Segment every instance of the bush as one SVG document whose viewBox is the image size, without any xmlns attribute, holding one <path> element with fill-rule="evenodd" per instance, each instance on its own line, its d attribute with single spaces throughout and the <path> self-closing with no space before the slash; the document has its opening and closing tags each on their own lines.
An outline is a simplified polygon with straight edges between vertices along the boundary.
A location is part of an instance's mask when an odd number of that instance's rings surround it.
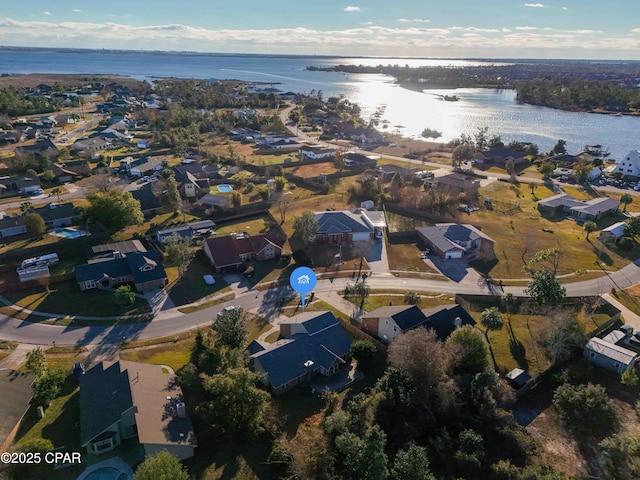
<svg viewBox="0 0 640 480">
<path fill-rule="evenodd" d="M 633 249 L 634 243 L 632 239 L 628 237 L 624 236 L 619 239 L 617 243 L 618 247 L 622 250 L 628 251 Z"/>
<path fill-rule="evenodd" d="M 351 351 L 353 358 L 357 361 L 357 365 L 360 370 L 365 371 L 371 366 L 371 362 L 375 357 L 377 351 L 373 343 L 368 340 L 358 340 L 353 343 L 351 347 Z"/>
<path fill-rule="evenodd" d="M 565 384 L 558 387 L 554 393 L 553 402 L 559 413 L 567 430 L 578 436 L 589 437 L 605 436 L 611 433 L 616 427 L 617 421 L 614 410 L 613 403 L 602 386 L 589 383 L 585 385 L 575 385 Z"/>
<path fill-rule="evenodd" d="M 305 250 L 300 249 L 293 252 L 292 256 L 297 265 L 313 268 L 314 264 L 313 260 Z"/>
</svg>

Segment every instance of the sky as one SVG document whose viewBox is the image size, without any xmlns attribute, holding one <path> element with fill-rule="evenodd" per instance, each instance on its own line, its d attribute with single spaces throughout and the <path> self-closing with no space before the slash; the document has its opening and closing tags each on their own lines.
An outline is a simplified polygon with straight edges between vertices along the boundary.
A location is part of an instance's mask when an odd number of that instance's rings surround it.
<svg viewBox="0 0 640 480">
<path fill-rule="evenodd" d="M 640 0 L 562 0 L 558 1 L 478 0 L 274 0 L 244 0 L 240 2 L 213 0 L 126 0 L 92 1 L 58 0 L 54 1 L 32 0 L 27 3 L 4 1 L 0 3 L 0 46 L 52 47 L 244 53 L 447 58 L 544 58 L 640 60 Z"/>
</svg>

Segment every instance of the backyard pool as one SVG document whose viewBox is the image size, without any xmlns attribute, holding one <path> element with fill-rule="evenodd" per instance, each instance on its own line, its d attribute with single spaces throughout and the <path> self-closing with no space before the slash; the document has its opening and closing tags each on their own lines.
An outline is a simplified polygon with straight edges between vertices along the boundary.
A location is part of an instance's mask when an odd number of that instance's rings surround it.
<svg viewBox="0 0 640 480">
<path fill-rule="evenodd" d="M 233 191 L 233 187 L 231 185 L 227 184 L 221 184 L 217 186 L 219 192 L 224 193 L 228 193 Z"/>
<path fill-rule="evenodd" d="M 129 480 L 133 478 L 133 472 L 131 469 L 122 459 L 115 457 L 89 467 L 76 480 Z"/>
<path fill-rule="evenodd" d="M 76 238 L 87 234 L 87 232 L 78 229 L 73 227 L 58 227 L 51 230 L 47 233 L 60 237 L 67 238 Z"/>
</svg>

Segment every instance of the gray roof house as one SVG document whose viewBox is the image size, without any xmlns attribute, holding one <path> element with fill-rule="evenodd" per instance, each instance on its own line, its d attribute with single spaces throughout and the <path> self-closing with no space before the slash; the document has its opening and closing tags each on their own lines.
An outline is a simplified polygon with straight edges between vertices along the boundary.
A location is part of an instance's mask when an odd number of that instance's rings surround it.
<svg viewBox="0 0 640 480">
<path fill-rule="evenodd" d="M 416 228 L 419 238 L 424 241 L 428 248 L 433 250 L 441 257 L 445 259 L 460 258 L 466 253 L 473 253 L 478 257 L 484 260 L 491 260 L 495 258 L 494 247 L 494 240 L 470 224 L 442 223 L 433 226 Z"/>
<path fill-rule="evenodd" d="M 544 199 L 537 202 L 537 207 L 540 212 L 550 214 L 561 212 L 567 213 L 574 219 L 580 221 L 595 220 L 607 214 L 616 212 L 619 207 L 619 201 L 609 197 L 600 197 L 585 201 L 580 201 L 567 194 L 562 193 Z"/>
<path fill-rule="evenodd" d="M 14 217 L 8 217 L 0 218 L 0 238 L 6 238 L 12 236 L 23 234 L 27 232 L 26 226 L 24 224 L 22 216 Z"/>
<path fill-rule="evenodd" d="M 145 217 L 151 217 L 156 215 L 162 206 L 160 201 L 151 188 L 141 188 L 140 189 L 131 191 L 132 197 L 140 203 L 140 207 L 142 212 Z"/>
<path fill-rule="evenodd" d="M 195 235 L 206 231 L 211 230 L 215 227 L 215 223 L 210 220 L 201 220 L 203 221 L 193 222 L 188 224 L 157 231 L 156 236 L 159 243 L 165 244 L 172 235 L 176 235 L 182 239 L 186 238 L 190 239 Z"/>
<path fill-rule="evenodd" d="M 620 374 L 634 366 L 638 355 L 634 352 L 608 340 L 617 340 L 617 337 L 606 337 L 602 339 L 595 337 L 589 340 L 584 347 L 583 354 L 591 363 Z"/>
<path fill-rule="evenodd" d="M 162 366 L 130 362 L 120 361 L 108 366 L 103 361 L 80 376 L 80 444 L 89 454 L 100 454 L 112 450 L 124 440 L 137 438 L 137 442 L 143 447 L 146 456 L 153 455 L 165 449 L 181 460 L 193 457 L 197 441 L 184 401 L 182 391 L 175 374 L 166 373 Z"/>
<path fill-rule="evenodd" d="M 47 205 L 30 210 L 30 213 L 35 213 L 41 216 L 45 222 L 46 226 L 52 228 L 61 227 L 71 225 L 74 214 L 74 205 L 70 202 L 57 204 L 52 202 Z"/>
<path fill-rule="evenodd" d="M 473 319 L 460 305 L 454 304 L 452 305 L 444 305 L 421 311 L 419 307 L 402 305 L 381 307 L 371 312 L 363 314 L 361 318 L 362 329 L 372 334 L 385 343 L 390 343 L 398 334 L 420 327 L 434 330 L 439 339 L 446 340 L 456 328 L 466 325 L 476 325 Z"/>
<path fill-rule="evenodd" d="M 386 225 L 385 217 L 377 212 L 371 212 L 362 209 L 358 209 L 354 212 L 348 211 L 335 211 L 315 212 L 314 217 L 317 221 L 319 226 L 316 232 L 316 242 L 321 243 L 341 243 L 345 241 L 367 241 L 371 239 L 375 231 L 384 228 Z"/>
<path fill-rule="evenodd" d="M 98 288 L 113 288 L 124 283 L 133 283 L 139 292 L 163 288 L 167 283 L 167 275 L 162 263 L 162 256 L 160 252 L 154 250 L 146 252 L 135 252 L 129 253 L 125 256 L 119 251 L 113 252 L 111 258 L 74 267 L 75 277 L 82 291 Z"/>
<path fill-rule="evenodd" d="M 351 340 L 331 312 L 305 312 L 280 325 L 280 333 L 283 339 L 271 344 L 265 344 L 255 341 L 250 344 L 248 349 L 251 353 L 252 367 L 256 372 L 264 374 L 262 382 L 271 389 L 273 393 L 278 394 L 290 389 L 299 384 L 307 381 L 317 374 L 328 376 L 335 374 L 346 361 L 350 353 Z"/>
</svg>

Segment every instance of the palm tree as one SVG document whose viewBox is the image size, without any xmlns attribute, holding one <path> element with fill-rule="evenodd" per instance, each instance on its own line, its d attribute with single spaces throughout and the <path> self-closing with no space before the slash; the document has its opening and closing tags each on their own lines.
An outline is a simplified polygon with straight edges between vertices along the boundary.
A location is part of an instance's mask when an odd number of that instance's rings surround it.
<svg viewBox="0 0 640 480">
<path fill-rule="evenodd" d="M 491 307 L 484 310 L 481 315 L 481 322 L 485 328 L 485 336 L 489 343 L 488 330 L 498 330 L 502 329 L 504 323 L 502 314 L 497 307 Z"/>
<path fill-rule="evenodd" d="M 517 298 L 511 293 L 505 293 L 501 298 L 501 302 L 505 309 L 507 314 L 507 319 L 510 324 L 511 314 L 514 310 L 517 302 Z"/>
<path fill-rule="evenodd" d="M 627 210 L 627 205 L 631 203 L 632 203 L 633 199 L 632 195 L 628 193 L 624 193 L 626 194 L 622 194 L 620 199 L 620 203 L 624 205 L 623 211 L 626 212 Z"/>
<path fill-rule="evenodd" d="M 53 189 L 52 187 L 51 193 L 57 195 L 57 199 L 59 203 L 60 201 L 60 195 L 61 191 L 60 187 L 54 187 Z"/>
<path fill-rule="evenodd" d="M 594 232 L 597 228 L 597 224 L 593 221 L 589 221 L 584 224 L 583 228 L 586 233 L 586 239 L 588 242 L 590 233 Z"/>
<path fill-rule="evenodd" d="M 26 212 L 32 208 L 33 208 L 33 204 L 29 201 L 26 201 L 20 204 L 20 209 L 22 213 Z"/>
<path fill-rule="evenodd" d="M 421 298 L 419 293 L 414 291 L 407 291 L 404 296 L 404 303 L 408 305 L 419 305 L 421 302 Z"/>
</svg>

